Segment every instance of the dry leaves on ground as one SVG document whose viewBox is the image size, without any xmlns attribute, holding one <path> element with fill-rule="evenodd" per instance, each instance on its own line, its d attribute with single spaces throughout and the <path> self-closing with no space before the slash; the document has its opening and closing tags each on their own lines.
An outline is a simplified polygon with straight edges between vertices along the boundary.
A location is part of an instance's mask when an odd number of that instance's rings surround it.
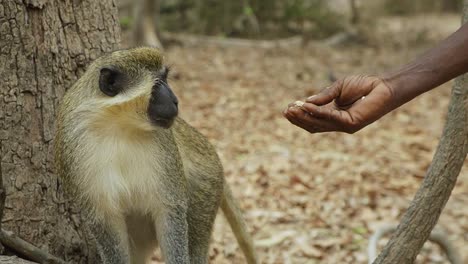
<svg viewBox="0 0 468 264">
<path fill-rule="evenodd" d="M 203 132 L 216 147 L 224 164 L 226 177 L 241 205 L 255 240 L 263 263 L 367 263 L 366 249 L 369 236 L 383 223 L 398 222 L 422 180 L 434 154 L 443 126 L 451 87 L 450 83 L 416 99 L 354 135 L 331 133 L 311 135 L 288 123 L 280 114 L 288 103 L 303 99 L 327 85 L 330 70 L 340 75 L 358 73 L 379 73 L 406 62 L 422 50 L 374 49 L 360 47 L 333 49 L 313 44 L 300 50 L 206 47 L 173 47 L 168 50 L 167 57 L 173 66 L 172 85 L 180 100 L 180 111 L 183 118 Z M 438 225 L 453 240 L 465 259 L 468 260 L 468 167 L 464 166 L 453 194 L 444 211 Z M 210 256 L 212 263 L 245 263 L 226 221 L 220 213 L 216 222 Z M 436 246 L 427 243 L 418 258 L 418 263 L 448 263 L 444 256 Z"/>
</svg>

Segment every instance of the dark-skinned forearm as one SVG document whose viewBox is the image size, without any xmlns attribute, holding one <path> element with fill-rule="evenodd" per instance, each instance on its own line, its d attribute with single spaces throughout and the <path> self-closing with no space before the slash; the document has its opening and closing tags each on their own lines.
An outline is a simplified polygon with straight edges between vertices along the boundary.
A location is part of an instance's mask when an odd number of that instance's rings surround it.
<svg viewBox="0 0 468 264">
<path fill-rule="evenodd" d="M 461 28 L 439 44 L 438 46 L 430 50 L 414 61 L 398 70 L 384 75 L 383 79 L 392 90 L 395 100 L 394 104 L 390 107 L 395 108 L 411 100 L 417 96 L 438 86 L 464 73 L 468 72 L 468 22 L 461 27 Z"/>
</svg>

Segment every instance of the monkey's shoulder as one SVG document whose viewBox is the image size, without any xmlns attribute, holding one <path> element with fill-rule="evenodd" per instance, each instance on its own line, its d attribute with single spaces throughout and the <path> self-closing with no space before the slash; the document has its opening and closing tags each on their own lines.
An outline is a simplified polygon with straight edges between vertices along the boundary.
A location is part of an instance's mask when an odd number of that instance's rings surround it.
<svg viewBox="0 0 468 264">
<path fill-rule="evenodd" d="M 177 118 L 173 126 L 173 134 L 179 150 L 180 155 L 185 162 L 190 161 L 191 164 L 197 167 L 202 167 L 217 174 L 222 174 L 222 166 L 215 148 L 204 135 L 181 118 Z"/>
<path fill-rule="evenodd" d="M 181 119 L 183 118 L 177 117 L 173 126 L 173 131 L 175 139 L 180 149 L 181 147 L 186 147 L 197 151 L 204 154 L 216 154 L 215 148 L 213 146 L 206 137 L 195 128 L 189 124 L 185 120 Z"/>
</svg>

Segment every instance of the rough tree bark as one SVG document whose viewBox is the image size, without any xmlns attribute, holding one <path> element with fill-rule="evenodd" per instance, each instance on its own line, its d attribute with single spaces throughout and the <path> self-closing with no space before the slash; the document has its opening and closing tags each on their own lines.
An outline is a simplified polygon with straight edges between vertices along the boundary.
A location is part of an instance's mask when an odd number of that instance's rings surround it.
<svg viewBox="0 0 468 264">
<path fill-rule="evenodd" d="M 442 211 L 449 198 L 468 152 L 468 74 L 464 74 L 456 79 L 452 92 L 447 118 L 442 137 L 440 141 L 431 165 L 420 188 L 416 194 L 407 211 L 404 215 L 395 233 L 374 263 L 380 264 L 407 263 L 413 263 L 437 222 Z M 468 0 L 464 1 L 463 23 L 468 22 Z"/>
<path fill-rule="evenodd" d="M 80 223 L 79 211 L 68 202 L 62 191 L 61 182 L 54 173 L 53 149 L 54 121 L 58 104 L 65 91 L 80 75 L 88 63 L 104 52 L 108 52 L 117 48 L 120 40 L 120 31 L 117 18 L 117 10 L 112 0 L 73 0 L 68 1 L 52 0 L 0 0 L 0 177 L 3 181 L 6 197 L 1 227 L 53 254 L 72 263 L 94 263 L 95 247 L 92 241 L 88 240 Z"/>
</svg>

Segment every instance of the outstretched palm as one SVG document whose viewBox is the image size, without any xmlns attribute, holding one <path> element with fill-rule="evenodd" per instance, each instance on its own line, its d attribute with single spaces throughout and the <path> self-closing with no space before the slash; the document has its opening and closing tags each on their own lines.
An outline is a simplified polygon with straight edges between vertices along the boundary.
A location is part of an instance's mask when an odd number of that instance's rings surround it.
<svg viewBox="0 0 468 264">
<path fill-rule="evenodd" d="M 337 81 L 316 95 L 308 98 L 304 104 L 299 107 L 294 104 L 290 104 L 284 112 L 284 116 L 292 123 L 312 133 L 335 131 L 353 133 L 378 119 L 396 107 L 392 102 L 394 97 L 392 89 L 380 78 L 372 76 L 355 75 Z"/>
</svg>

